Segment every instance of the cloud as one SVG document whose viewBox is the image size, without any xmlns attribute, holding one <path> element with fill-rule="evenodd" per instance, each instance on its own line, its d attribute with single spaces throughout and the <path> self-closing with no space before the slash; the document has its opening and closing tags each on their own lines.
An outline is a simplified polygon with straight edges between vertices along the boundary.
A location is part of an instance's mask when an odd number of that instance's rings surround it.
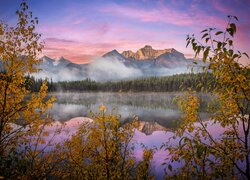
<svg viewBox="0 0 250 180">
<path fill-rule="evenodd" d="M 250 13 L 249 11 L 250 1 L 248 0 L 240 0 L 242 1 L 234 0 L 212 0 L 210 1 L 213 7 L 219 11 L 227 15 L 234 15 L 239 16 L 243 18 L 243 17 L 248 18 Z"/>
<path fill-rule="evenodd" d="M 137 1 L 128 1 L 123 3 L 115 2 L 87 4 L 74 2 L 63 11 L 65 14 L 56 22 L 49 19 L 39 29 L 45 39 L 45 45 L 44 54 L 52 57 L 63 56 L 71 60 L 76 63 L 87 63 L 92 61 L 96 58 L 114 49 L 119 51 L 130 50 L 135 51 L 146 44 L 149 44 L 159 49 L 170 48 L 174 48 L 179 50 L 186 54 L 191 54 L 193 50 L 185 48 L 185 35 L 194 33 L 198 37 L 200 31 L 208 27 L 217 27 L 220 29 L 224 29 L 226 25 L 226 15 L 231 14 L 235 15 L 239 14 L 240 24 L 238 34 L 240 38 L 238 38 L 241 49 L 248 51 L 248 43 L 246 42 L 249 32 L 249 25 L 245 28 L 240 28 L 249 22 L 249 12 L 247 9 L 248 5 L 247 0 L 241 2 L 234 0 L 226 1 L 208 1 L 192 0 L 185 2 L 172 0 L 167 2 L 163 1 L 147 1 L 143 2 Z"/>
<path fill-rule="evenodd" d="M 53 82 L 64 81 L 72 81 L 83 80 L 87 78 L 84 71 L 80 69 L 75 68 L 71 69 L 69 69 L 63 68 L 65 69 L 61 69 L 58 71 L 50 71 L 42 70 L 37 73 L 33 74 L 34 77 L 40 79 L 38 78 L 46 79 L 46 78 L 50 80 L 51 78 Z"/>
<path fill-rule="evenodd" d="M 131 79 L 143 76 L 143 74 L 141 70 L 136 68 L 130 67 L 125 66 L 123 63 L 116 60 L 104 58 L 100 58 L 98 59 L 89 65 L 88 70 L 88 76 L 92 79 L 96 81 L 118 80 L 125 79 Z"/>
<path fill-rule="evenodd" d="M 163 76 L 167 76 L 176 74 L 185 73 L 191 72 L 191 70 L 188 66 L 188 63 L 184 63 L 178 64 L 177 60 L 172 62 L 169 60 L 165 60 L 168 61 L 167 66 L 159 65 L 155 66 L 150 62 L 146 62 L 142 64 L 141 62 L 137 62 L 133 63 L 131 62 L 123 63 L 124 59 L 120 59 L 120 57 L 116 55 L 112 56 L 113 55 L 105 57 L 99 58 L 92 62 L 86 65 L 70 66 L 72 68 L 59 66 L 62 68 L 51 66 L 44 66 L 43 70 L 38 73 L 34 74 L 35 78 L 43 78 L 43 79 L 47 78 L 51 79 L 55 82 L 62 81 L 71 81 L 84 80 L 87 78 L 100 82 L 107 81 L 115 81 L 135 79 L 146 77 Z M 198 71 L 200 69 L 196 68 L 194 69 Z"/>
<path fill-rule="evenodd" d="M 143 47 L 147 44 L 150 44 L 155 47 L 161 49 L 162 47 L 171 48 L 175 42 L 169 41 L 157 41 L 151 40 L 153 41 L 147 40 L 148 41 L 140 40 L 132 40 L 125 39 L 121 40 L 118 38 L 109 36 L 109 41 L 100 40 L 99 42 L 77 41 L 68 39 L 58 38 L 47 38 L 43 41 L 45 41 L 45 46 L 43 50 L 43 54 L 53 58 L 60 56 L 62 56 L 70 60 L 75 63 L 83 64 L 91 62 L 95 59 L 116 48 L 119 51 L 123 51 L 128 49 L 136 51 L 139 47 Z"/>
<path fill-rule="evenodd" d="M 62 43 L 79 43 L 76 41 L 64 39 L 52 38 L 51 38 L 46 38 L 45 40 L 48 42 Z"/>
<path fill-rule="evenodd" d="M 99 11 L 112 14 L 118 17 L 128 18 L 143 22 L 160 23 L 165 23 L 180 26 L 188 26 L 205 25 L 213 23 L 219 24 L 220 23 L 224 21 L 220 18 L 215 16 L 205 14 L 202 10 L 196 9 L 193 8 L 192 11 L 187 12 L 187 11 L 173 9 L 167 5 L 165 4 L 161 4 L 161 6 L 155 8 L 147 9 L 140 8 L 136 7 L 120 5 L 116 4 L 112 4 L 105 7 L 101 7 Z"/>
<path fill-rule="evenodd" d="M 111 45 L 105 44 L 89 44 L 81 42 L 71 40 L 54 38 L 48 38 L 46 39 L 45 40 L 45 47 L 43 50 L 43 54 L 54 58 L 60 56 L 62 56 L 73 61 L 73 62 L 82 64 L 83 63 L 87 63 L 91 61 L 95 58 L 104 54 L 108 47 L 112 46 Z M 107 47 L 104 50 L 103 47 Z"/>
</svg>

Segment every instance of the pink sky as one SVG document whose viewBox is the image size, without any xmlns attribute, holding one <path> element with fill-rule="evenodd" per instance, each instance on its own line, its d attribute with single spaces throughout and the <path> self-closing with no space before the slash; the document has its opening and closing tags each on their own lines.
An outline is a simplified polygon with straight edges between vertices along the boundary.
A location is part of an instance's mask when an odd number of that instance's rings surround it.
<svg viewBox="0 0 250 180">
<path fill-rule="evenodd" d="M 174 48 L 183 53 L 188 57 L 193 57 L 193 52 L 191 48 L 185 48 L 186 44 L 185 40 L 187 34 L 195 34 L 199 36 L 199 32 L 204 29 L 210 27 L 216 27 L 221 30 L 225 28 L 228 14 L 235 15 L 239 18 L 237 33 L 235 39 L 235 49 L 250 53 L 249 38 L 250 40 L 250 13 L 249 9 L 250 5 L 250 0 L 188 0 L 184 1 L 174 0 L 140 0 L 136 1 L 130 0 L 126 1 L 118 0 L 112 0 L 102 1 L 94 0 L 90 1 L 74 0 L 70 1 L 64 0 L 59 1 L 47 0 L 41 1 L 30 1 L 30 6 L 35 16 L 39 16 L 39 22 L 38 31 L 42 34 L 42 38 L 46 44 L 42 54 L 53 58 L 62 56 L 76 63 L 88 63 L 108 52 L 115 49 L 121 52 L 125 50 L 131 50 L 135 51 L 147 45 L 151 45 L 154 49 L 159 49 Z M 4 3 L 0 8 L 2 18 L 11 20 L 15 18 L 14 12 L 18 7 L 18 0 L 11 0 Z"/>
</svg>

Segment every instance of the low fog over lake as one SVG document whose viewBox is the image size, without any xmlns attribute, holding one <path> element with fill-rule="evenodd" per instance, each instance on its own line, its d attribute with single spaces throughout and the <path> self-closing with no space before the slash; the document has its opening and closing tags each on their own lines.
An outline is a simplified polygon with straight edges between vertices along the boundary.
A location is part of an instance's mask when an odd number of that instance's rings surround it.
<svg viewBox="0 0 250 180">
<path fill-rule="evenodd" d="M 52 96 L 56 96 L 56 100 L 53 106 L 49 111 L 52 119 L 60 121 L 66 121 L 73 118 L 78 117 L 91 117 L 91 112 L 98 112 L 99 106 L 104 104 L 107 108 L 108 113 L 112 111 L 117 115 L 121 115 L 121 121 L 127 121 L 132 120 L 134 116 L 138 116 L 139 121 L 145 121 L 156 122 L 168 128 L 173 128 L 176 124 L 176 120 L 180 119 L 180 113 L 178 109 L 177 105 L 174 100 L 181 93 L 157 93 L 149 92 L 147 93 L 52 93 L 48 95 Z M 204 101 L 209 99 L 209 95 L 200 95 L 204 100 L 201 105 L 206 105 L 206 101 Z M 201 114 L 205 116 L 205 112 Z"/>
<path fill-rule="evenodd" d="M 173 132 L 177 128 L 181 117 L 181 113 L 178 108 L 175 99 L 178 95 L 184 95 L 181 93 L 159 93 L 150 92 L 144 93 L 140 92 L 136 93 L 65 93 L 50 93 L 49 96 L 53 96 L 57 99 L 49 111 L 51 118 L 58 122 L 65 122 L 67 131 L 69 131 L 69 134 L 61 134 L 58 138 L 59 141 L 69 138 L 70 134 L 74 134 L 84 119 L 83 117 L 87 117 L 91 118 L 91 112 L 95 113 L 99 112 L 99 106 L 104 104 L 107 108 L 107 113 L 113 112 L 114 113 L 121 116 L 122 124 L 132 120 L 136 115 L 139 120 L 139 128 L 135 130 L 133 141 L 136 142 L 135 155 L 139 160 L 142 157 L 143 149 L 140 144 L 143 143 L 146 147 L 153 148 L 159 148 L 162 144 L 167 142 L 169 138 L 173 136 Z M 164 150 L 159 150 L 154 153 L 154 158 L 152 162 L 152 171 L 156 173 L 156 178 L 163 178 L 164 174 L 164 166 L 160 166 L 168 156 Z M 199 95 L 202 99 L 201 106 L 201 116 L 205 119 L 207 119 L 207 113 L 202 111 L 209 101 L 211 100 L 209 94 L 201 94 Z M 176 143 L 179 141 L 174 141 L 170 143 Z"/>
</svg>

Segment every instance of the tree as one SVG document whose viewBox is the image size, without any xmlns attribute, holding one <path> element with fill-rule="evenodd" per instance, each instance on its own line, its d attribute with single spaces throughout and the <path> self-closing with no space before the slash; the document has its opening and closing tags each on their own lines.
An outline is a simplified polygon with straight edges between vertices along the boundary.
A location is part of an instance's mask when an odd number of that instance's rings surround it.
<svg viewBox="0 0 250 180">
<path fill-rule="evenodd" d="M 247 53 L 243 53 L 234 50 L 234 43 L 233 38 L 237 30 L 234 21 L 238 21 L 237 17 L 233 16 L 228 16 L 229 20 L 225 31 L 218 31 L 214 28 L 206 29 L 202 31 L 202 42 L 198 41 L 194 35 L 187 37 L 187 46 L 191 45 L 197 57 L 202 52 L 203 62 L 210 64 L 204 72 L 212 72 L 216 82 L 216 86 L 212 92 L 215 103 L 211 103 L 208 110 L 209 114 L 209 120 L 205 121 L 201 118 L 199 113 L 200 99 L 196 96 L 195 92 L 188 92 L 185 96 L 178 99 L 179 105 L 183 112 L 183 121 L 181 127 L 175 135 L 175 138 L 180 138 L 179 145 L 167 147 L 172 157 L 169 159 L 173 162 L 177 161 L 183 163 L 183 166 L 172 173 L 173 175 L 191 179 L 196 178 L 198 179 L 203 178 L 207 179 L 216 178 L 235 178 L 250 179 L 250 127 L 250 72 L 249 65 L 240 64 L 240 59 L 244 56 L 248 57 Z M 216 128 L 221 131 L 220 136 L 213 135 L 209 129 L 209 125 L 212 128 Z M 169 171 L 173 170 L 170 162 L 169 167 Z"/>
<path fill-rule="evenodd" d="M 122 126 L 117 116 L 105 114 L 105 106 L 100 107 L 101 113 L 94 115 L 91 125 L 84 124 L 75 135 L 62 146 L 56 144 L 54 150 L 46 153 L 45 149 L 51 144 L 54 136 L 48 141 L 44 141 L 49 135 L 45 127 L 52 122 L 46 113 L 47 109 L 52 106 L 53 98 L 46 100 L 46 96 L 47 88 L 46 83 L 41 81 L 40 91 L 37 93 L 30 93 L 32 79 L 28 75 L 38 71 L 37 66 L 40 63 L 36 56 L 41 52 L 43 45 L 40 41 L 40 34 L 35 32 L 35 28 L 38 22 L 38 18 L 33 18 L 32 12 L 28 12 L 28 6 L 24 0 L 20 6 L 20 11 L 17 11 L 18 21 L 16 27 L 10 27 L 1 21 L 0 26 L 0 113 L 0 178 L 19 179 L 42 179 L 50 177 L 75 178 L 83 178 L 96 179 L 100 178 L 107 179 L 128 179 L 136 176 L 137 171 L 136 162 L 133 156 L 133 146 L 131 142 L 136 124 L 136 122 L 126 124 Z M 149 167 L 149 163 L 152 158 L 152 153 L 144 153 L 145 163 L 141 163 L 139 169 L 145 170 Z M 148 171 L 139 173 L 145 177 Z"/>
<path fill-rule="evenodd" d="M 40 41 L 41 35 L 35 32 L 35 28 L 38 23 L 38 19 L 33 17 L 32 12 L 28 12 L 28 6 L 24 0 L 20 5 L 20 10 L 16 12 L 18 19 L 17 23 L 15 27 L 11 27 L 7 24 L 0 21 L 0 93 L 0 164 L 0 175 L 11 177 L 11 176 L 18 177 L 14 174 L 20 174 L 22 170 L 15 170 L 17 169 L 20 158 L 29 154 L 23 154 L 21 153 L 29 151 L 21 151 L 27 149 L 32 137 L 36 137 L 40 140 L 36 145 L 42 142 L 41 124 L 48 123 L 49 119 L 45 115 L 46 110 L 52 106 L 53 99 L 45 100 L 47 88 L 46 83 L 43 83 L 39 92 L 35 94 L 31 94 L 29 90 L 29 82 L 25 76 L 38 71 L 37 66 L 40 62 L 36 56 L 41 52 L 43 45 Z M 36 158 L 41 152 L 34 151 L 35 147 L 32 147 L 29 152 L 36 153 Z M 22 173 L 29 175 L 26 165 L 26 170 Z M 29 170 L 33 171 L 34 163 Z"/>
<path fill-rule="evenodd" d="M 106 107 L 102 105 L 100 108 L 100 113 L 93 114 L 93 121 L 83 123 L 77 133 L 63 145 L 62 147 L 60 156 L 64 163 L 54 172 L 55 176 L 64 178 L 95 179 L 133 179 L 136 177 L 148 177 L 148 171 L 150 167 L 150 162 L 153 156 L 153 152 L 149 150 L 145 150 L 144 155 L 144 161 L 137 163 L 133 153 L 134 147 L 132 139 L 133 138 L 135 129 L 138 125 L 136 120 L 126 124 L 122 125 L 120 121 L 120 117 L 113 114 L 109 114 L 105 113 Z"/>
</svg>

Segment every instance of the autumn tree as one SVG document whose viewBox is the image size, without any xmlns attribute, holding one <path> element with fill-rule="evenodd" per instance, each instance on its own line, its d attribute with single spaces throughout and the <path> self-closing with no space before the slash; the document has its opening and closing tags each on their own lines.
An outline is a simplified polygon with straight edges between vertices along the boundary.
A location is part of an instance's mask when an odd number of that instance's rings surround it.
<svg viewBox="0 0 250 180">
<path fill-rule="evenodd" d="M 23 166 L 17 169 L 22 159 L 21 157 L 27 157 L 26 161 L 33 159 L 32 163 L 40 155 L 41 151 L 34 151 L 34 149 L 26 150 L 31 146 L 28 146 L 33 136 L 39 138 L 39 144 L 42 139 L 42 127 L 40 127 L 49 121 L 44 115 L 46 111 L 52 104 L 53 99 L 45 100 L 47 88 L 46 84 L 44 82 L 42 85 L 39 92 L 35 94 L 31 94 L 29 90 L 29 82 L 26 77 L 27 75 L 38 71 L 37 66 L 40 63 L 37 57 L 40 52 L 41 52 L 43 45 L 40 40 L 41 35 L 35 32 L 38 21 L 36 17 L 34 19 L 32 12 L 28 12 L 28 6 L 24 0 L 20 5 L 20 9 L 16 13 L 18 20 L 15 27 L 10 26 L 6 23 L 0 21 L 0 175 L 10 178 L 12 176 L 17 177 L 23 173 L 29 176 L 28 169 L 34 173 L 34 163 L 29 166 Z M 19 155 L 23 152 L 30 152 L 25 154 Z M 20 169 L 24 170 L 22 173 Z M 22 151 L 24 149 L 27 151 Z"/>
<path fill-rule="evenodd" d="M 178 102 L 183 114 L 183 121 L 180 128 L 176 133 L 174 138 L 179 138 L 180 140 L 177 146 L 171 146 L 167 148 L 171 156 L 167 171 L 168 173 L 167 177 L 178 177 L 188 179 L 203 179 L 222 178 L 231 179 L 235 178 L 244 179 L 250 179 L 250 115 L 250 66 L 241 64 L 242 57 L 248 58 L 248 55 L 235 50 L 233 38 L 237 30 L 235 22 L 239 20 L 234 16 L 228 16 L 229 19 L 225 31 L 221 31 L 214 28 L 205 29 L 201 32 L 202 37 L 200 42 L 194 35 L 187 37 L 187 46 L 191 45 L 197 57 L 202 53 L 203 61 L 209 64 L 206 68 L 205 72 L 212 72 L 216 82 L 216 86 L 212 92 L 212 97 L 214 97 L 214 103 L 211 103 L 208 108 L 208 121 L 201 118 L 199 109 L 200 105 L 200 100 L 195 92 L 190 91 L 185 96 L 179 97 Z M 182 166 L 174 170 L 172 166 L 171 162 L 180 162 Z M 214 129 L 220 135 L 215 135 L 210 131 Z"/>
<path fill-rule="evenodd" d="M 150 162 L 151 162 L 153 156 L 153 152 L 149 150 L 145 150 L 142 162 L 138 162 L 134 156 L 134 147 L 133 136 L 138 123 L 136 119 L 130 123 L 122 124 L 120 120 L 120 116 L 114 115 L 114 113 L 107 114 L 105 105 L 100 107 L 101 112 L 92 114 L 93 121 L 87 121 L 83 123 L 77 133 L 63 145 L 62 146 L 60 155 L 59 155 L 62 160 L 61 166 L 52 174 L 57 177 L 75 179 L 75 178 L 82 179 L 134 179 L 138 177 L 149 177 Z"/>
<path fill-rule="evenodd" d="M 35 32 L 35 28 L 38 23 L 38 19 L 33 17 L 32 12 L 28 12 L 28 6 L 24 0 L 20 6 L 20 10 L 16 13 L 18 17 L 18 21 L 15 27 L 9 27 L 7 23 L 0 22 L 0 92 L 1 90 L 0 100 L 0 178 L 19 179 L 42 179 L 50 177 L 55 178 L 97 179 L 131 179 L 137 177 L 138 172 L 145 177 L 152 158 L 152 152 L 144 153 L 144 163 L 139 163 L 140 168 L 137 168 L 136 158 L 133 155 L 133 148 L 132 139 L 136 125 L 136 122 L 129 123 L 123 126 L 118 117 L 112 114 L 105 114 L 105 106 L 100 107 L 101 113 L 97 114 L 93 114 L 93 122 L 82 125 L 79 130 L 71 139 L 67 141 L 61 146 L 58 144 L 53 146 L 53 150 L 48 153 L 44 150 L 53 143 L 54 134 L 48 142 L 44 138 L 50 136 L 46 129 L 46 125 L 52 123 L 46 114 L 46 110 L 51 106 L 54 99 L 45 100 L 47 88 L 46 83 L 42 83 L 39 93 L 30 93 L 30 83 L 27 76 L 38 71 L 37 66 L 40 63 L 37 57 L 42 49 L 43 45 L 40 41 L 41 35 Z"/>
</svg>

